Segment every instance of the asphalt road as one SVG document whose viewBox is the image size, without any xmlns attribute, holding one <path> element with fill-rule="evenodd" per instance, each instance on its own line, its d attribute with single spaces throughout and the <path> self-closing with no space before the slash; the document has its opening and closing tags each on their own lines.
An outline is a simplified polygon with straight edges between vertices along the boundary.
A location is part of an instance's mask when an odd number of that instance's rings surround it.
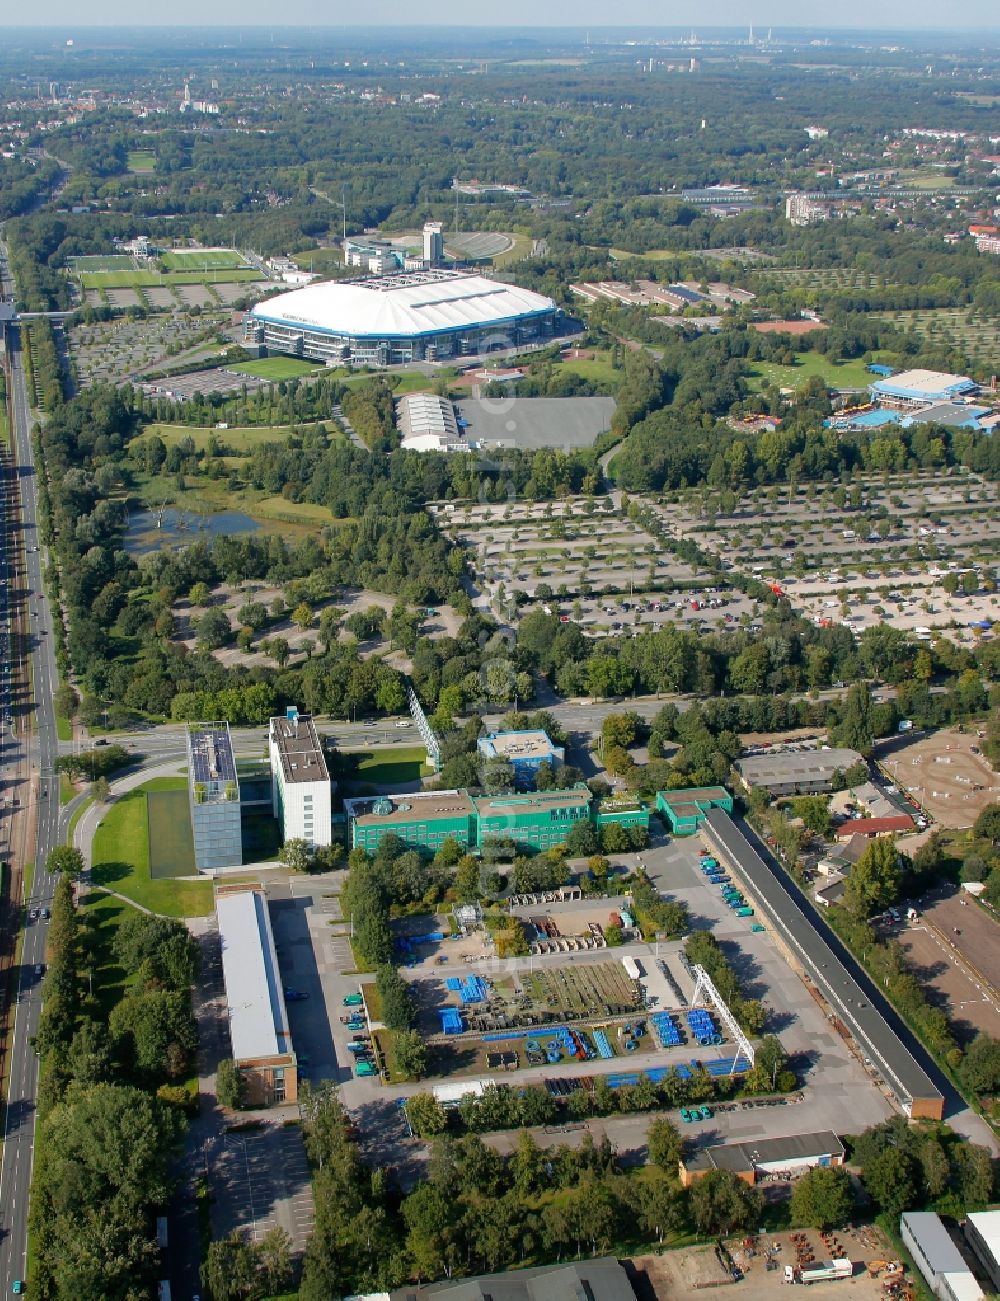
<svg viewBox="0 0 1000 1301">
<path fill-rule="evenodd" d="M 37 800 L 34 884 L 27 908 L 41 907 L 51 901 L 56 879 L 43 869 L 50 850 L 59 842 L 58 780 L 53 767 L 57 749 L 53 695 L 57 682 L 48 603 L 43 592 L 36 526 L 37 488 L 30 438 L 30 408 L 17 330 L 11 332 L 10 383 L 12 417 L 12 454 L 21 500 L 20 544 L 24 547 L 25 574 L 22 582 L 8 587 L 26 608 L 32 693 L 16 723 L 18 728 L 6 743 L 1 757 L 5 773 L 27 756 L 38 781 L 29 785 L 30 798 Z M 45 961 L 47 922 L 41 918 L 26 925 L 20 966 L 16 973 L 17 1001 L 10 1055 L 10 1081 L 4 1124 L 4 1141 L 0 1179 L 0 1293 L 9 1294 L 13 1280 L 24 1277 L 27 1243 L 27 1219 L 34 1150 L 38 1065 L 31 1043 L 41 1009 L 41 979 L 34 970 Z M 5 249 L 0 245 L 0 287 L 9 284 Z M 13 554 L 8 542 L 6 563 L 13 564 Z"/>
</svg>

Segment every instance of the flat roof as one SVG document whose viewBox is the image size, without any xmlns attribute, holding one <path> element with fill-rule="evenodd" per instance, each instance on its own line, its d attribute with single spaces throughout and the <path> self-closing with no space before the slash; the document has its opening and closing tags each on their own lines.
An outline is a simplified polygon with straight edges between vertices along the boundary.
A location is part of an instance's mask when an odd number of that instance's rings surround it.
<svg viewBox="0 0 1000 1301">
<path fill-rule="evenodd" d="M 829 1155 L 843 1157 L 845 1153 L 844 1145 L 834 1131 L 828 1130 L 804 1134 L 716 1145 L 698 1150 L 682 1162 L 687 1170 L 714 1169 L 726 1169 L 734 1171 L 750 1170 L 759 1165 L 794 1159 L 799 1159 Z"/>
<path fill-rule="evenodd" d="M 864 761 L 860 753 L 847 748 L 830 748 L 826 749 L 794 752 L 776 752 L 739 758 L 734 765 L 746 781 L 753 785 L 763 785 L 801 781 L 827 780 L 838 770 L 844 770 Z"/>
<path fill-rule="evenodd" d="M 729 801 L 731 797 L 727 789 L 721 786 L 705 787 L 657 791 L 657 798 L 677 811 L 699 800 L 705 801 L 722 799 Z"/>
<path fill-rule="evenodd" d="M 573 788 L 568 790 L 539 792 L 527 792 L 520 794 L 503 794 L 473 798 L 476 811 L 482 817 L 494 817 L 517 812 L 529 812 L 542 813 L 570 807 L 589 806 L 592 797 L 589 790 Z"/>
<path fill-rule="evenodd" d="M 291 1054 L 292 1045 L 265 895 L 261 886 L 248 886 L 241 889 L 228 888 L 217 895 L 216 902 L 233 1057 L 237 1062 Z"/>
<path fill-rule="evenodd" d="M 283 776 L 286 783 L 297 783 L 329 781 L 329 775 L 312 716 L 300 713 L 294 719 L 278 716 L 270 718 L 270 736 L 277 750 L 282 767 Z"/>
<path fill-rule="evenodd" d="M 974 1227 L 981 1241 L 992 1257 L 994 1261 L 1000 1263 L 1000 1210 L 985 1211 L 969 1213 L 966 1217 L 968 1223 Z"/>
<path fill-rule="evenodd" d="M 494 754 L 513 759 L 547 759 L 556 749 L 545 731 L 541 729 L 498 732 L 491 733 L 479 740 L 480 749 L 491 748 Z"/>
<path fill-rule="evenodd" d="M 842 948 L 776 866 L 771 866 L 727 813 L 718 808 L 708 811 L 704 824 L 728 855 L 746 887 L 751 890 L 835 1012 L 843 1019 L 849 1030 L 903 1102 L 920 1099 L 942 1100 L 943 1094 L 900 1036 L 906 1032 L 896 1013 L 885 1002 L 865 975 L 863 985 L 850 973 L 841 958 Z"/>
<path fill-rule="evenodd" d="M 919 1245 L 935 1274 L 950 1273 L 970 1273 L 968 1265 L 938 1214 L 933 1212 L 907 1211 L 900 1218 Z"/>
<path fill-rule="evenodd" d="M 344 808 L 349 819 L 354 819 L 361 827 L 403 825 L 416 821 L 444 818 L 470 817 L 475 811 L 473 801 L 465 790 L 422 792 L 351 799 L 345 799 Z M 389 811 L 375 813 L 374 806 L 385 804 L 391 806 Z"/>
</svg>

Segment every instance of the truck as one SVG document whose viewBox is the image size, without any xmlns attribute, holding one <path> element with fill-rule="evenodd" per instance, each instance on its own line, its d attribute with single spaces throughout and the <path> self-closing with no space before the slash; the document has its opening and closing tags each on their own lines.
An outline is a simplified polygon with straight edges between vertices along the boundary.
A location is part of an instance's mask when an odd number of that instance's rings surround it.
<svg viewBox="0 0 1000 1301">
<path fill-rule="evenodd" d="M 806 1284 L 852 1277 L 853 1265 L 849 1258 L 839 1258 L 837 1259 L 818 1262 L 800 1268 L 790 1265 L 784 1266 L 784 1282 Z"/>
</svg>

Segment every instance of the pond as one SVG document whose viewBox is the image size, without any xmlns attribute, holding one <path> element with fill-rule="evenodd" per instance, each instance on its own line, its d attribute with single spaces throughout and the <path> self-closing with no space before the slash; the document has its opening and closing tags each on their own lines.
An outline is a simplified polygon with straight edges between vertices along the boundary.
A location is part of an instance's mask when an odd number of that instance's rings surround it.
<svg viewBox="0 0 1000 1301">
<path fill-rule="evenodd" d="M 204 514 L 169 507 L 159 510 L 146 510 L 130 514 L 125 537 L 125 549 L 132 554 L 144 554 L 164 547 L 189 545 L 194 542 L 220 535 L 231 535 L 255 532 L 261 528 L 257 521 L 240 511 L 226 511 Z"/>
</svg>

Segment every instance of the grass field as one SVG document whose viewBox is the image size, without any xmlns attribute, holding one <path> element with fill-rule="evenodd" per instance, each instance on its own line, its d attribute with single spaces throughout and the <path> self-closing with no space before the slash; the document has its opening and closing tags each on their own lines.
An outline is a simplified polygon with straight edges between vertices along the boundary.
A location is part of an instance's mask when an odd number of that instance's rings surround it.
<svg viewBox="0 0 1000 1301">
<path fill-rule="evenodd" d="M 868 372 L 866 364 L 861 359 L 840 362 L 815 352 L 796 353 L 795 365 L 785 366 L 773 363 L 761 363 L 753 367 L 749 383 L 750 389 L 759 390 L 769 383 L 781 388 L 796 388 L 811 376 L 819 376 L 828 387 L 864 389 L 871 383 L 874 377 Z"/>
<path fill-rule="evenodd" d="M 379 749 L 376 753 L 364 752 L 360 759 L 357 780 L 378 786 L 412 782 L 431 773 L 433 768 L 427 763 L 426 749 L 422 746 L 402 746 Z"/>
<path fill-rule="evenodd" d="M 559 362 L 559 369 L 577 374 L 586 379 L 616 387 L 621 384 L 624 372 L 613 369 L 611 350 L 594 350 L 593 359 L 572 359 Z"/>
<path fill-rule="evenodd" d="M 71 269 L 75 274 L 92 272 L 99 273 L 134 270 L 134 263 L 132 257 L 122 254 L 112 255 L 82 255 L 68 258 L 68 262 Z"/>
<path fill-rule="evenodd" d="M 291 357 L 274 356 L 253 361 L 237 363 L 227 366 L 228 370 L 254 377 L 278 381 L 295 378 L 325 369 L 321 363 L 306 361 Z"/>
<path fill-rule="evenodd" d="M 184 284 L 206 284 L 256 282 L 263 279 L 260 273 L 250 268 L 222 269 L 216 270 L 184 270 L 164 273 L 154 270 L 111 271 L 106 273 L 84 273 L 79 276 L 83 289 L 136 288 L 150 288 Z"/>
<path fill-rule="evenodd" d="M 140 150 L 128 151 L 127 158 L 128 170 L 133 173 L 150 173 L 154 171 L 156 166 L 156 155 L 154 151 Z"/>
<path fill-rule="evenodd" d="M 180 778 L 175 789 L 150 791 L 147 796 L 147 831 L 150 850 L 150 875 L 153 880 L 169 879 L 196 874 L 197 870 L 194 857 L 193 838 L 185 783 Z"/>
<path fill-rule="evenodd" d="M 531 254 L 533 243 L 532 237 L 518 232 L 510 232 L 513 242 L 513 246 L 506 250 L 493 256 L 492 261 L 494 266 L 499 269 L 510 265 L 527 257 Z"/>
<path fill-rule="evenodd" d="M 329 524 L 333 521 L 329 508 L 319 503 L 293 502 L 278 495 L 259 500 L 247 506 L 248 513 L 260 519 L 306 523 Z"/>
<path fill-rule="evenodd" d="M 172 271 L 234 269 L 247 266 L 244 259 L 236 250 L 222 249 L 180 249 L 164 251 L 159 258 L 165 268 Z"/>
<path fill-rule="evenodd" d="M 248 452 L 262 443 L 279 441 L 283 442 L 292 433 L 289 426 L 273 426 L 243 427 L 220 430 L 188 426 L 153 424 L 146 427 L 141 437 L 159 436 L 167 447 L 180 442 L 190 436 L 198 450 L 205 450 L 210 438 L 232 449 L 234 453 Z M 343 436 L 333 421 L 324 423 L 332 440 L 340 440 Z"/>
<path fill-rule="evenodd" d="M 94 835 L 92 855 L 92 879 L 95 885 L 103 886 L 152 911 L 171 917 L 203 916 L 211 913 L 213 905 L 212 884 L 208 881 L 187 881 L 155 880 L 151 879 L 147 813 L 147 795 L 150 791 L 177 790 L 181 778 L 155 778 L 121 797 L 109 809 Z"/>
</svg>

